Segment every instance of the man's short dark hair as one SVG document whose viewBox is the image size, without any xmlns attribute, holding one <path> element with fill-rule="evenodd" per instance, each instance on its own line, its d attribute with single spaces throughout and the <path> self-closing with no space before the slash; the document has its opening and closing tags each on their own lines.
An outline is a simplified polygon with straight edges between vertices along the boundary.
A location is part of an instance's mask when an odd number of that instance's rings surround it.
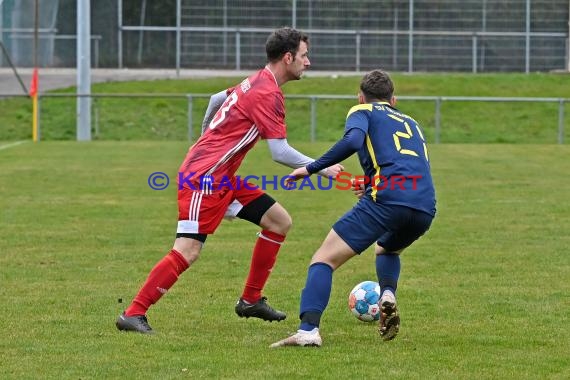
<svg viewBox="0 0 570 380">
<path fill-rule="evenodd" d="M 308 44 L 308 36 L 305 34 L 295 29 L 287 27 L 275 30 L 269 37 L 266 42 L 266 51 L 268 62 L 274 62 L 280 59 L 289 51 L 295 58 L 295 56 L 299 48 L 300 42 L 302 41 Z"/>
<path fill-rule="evenodd" d="M 360 84 L 360 89 L 362 93 L 367 101 L 380 100 L 390 101 L 394 92 L 394 85 L 389 75 L 384 70 L 373 70 L 364 76 Z"/>
</svg>

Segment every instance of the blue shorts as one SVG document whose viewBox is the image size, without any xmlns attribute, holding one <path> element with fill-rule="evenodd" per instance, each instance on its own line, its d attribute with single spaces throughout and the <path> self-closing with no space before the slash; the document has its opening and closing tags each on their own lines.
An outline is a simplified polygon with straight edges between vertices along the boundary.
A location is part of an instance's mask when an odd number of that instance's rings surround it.
<svg viewBox="0 0 570 380">
<path fill-rule="evenodd" d="M 358 255 L 375 242 L 389 252 L 397 251 L 407 247 L 424 234 L 429 228 L 433 219 L 433 215 L 401 205 L 379 204 L 364 196 L 355 206 L 338 220 L 332 228 Z"/>
</svg>

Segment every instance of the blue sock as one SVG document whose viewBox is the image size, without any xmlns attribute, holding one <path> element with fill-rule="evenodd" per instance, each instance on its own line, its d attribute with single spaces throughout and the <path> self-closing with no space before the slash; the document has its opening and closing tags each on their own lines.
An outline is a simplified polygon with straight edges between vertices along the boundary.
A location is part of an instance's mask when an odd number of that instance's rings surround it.
<svg viewBox="0 0 570 380">
<path fill-rule="evenodd" d="M 395 295 L 400 272 L 401 265 L 399 255 L 391 253 L 386 253 L 388 254 L 376 255 L 376 270 L 379 283 L 382 295 L 385 290 L 391 290 Z"/>
<path fill-rule="evenodd" d="M 302 292 L 301 296 L 300 311 L 300 315 L 301 321 L 299 329 L 309 331 L 319 327 L 321 316 L 328 304 L 330 297 L 332 285 L 332 279 L 333 269 L 327 264 L 319 262 L 313 264 L 309 267 L 305 287 Z"/>
</svg>

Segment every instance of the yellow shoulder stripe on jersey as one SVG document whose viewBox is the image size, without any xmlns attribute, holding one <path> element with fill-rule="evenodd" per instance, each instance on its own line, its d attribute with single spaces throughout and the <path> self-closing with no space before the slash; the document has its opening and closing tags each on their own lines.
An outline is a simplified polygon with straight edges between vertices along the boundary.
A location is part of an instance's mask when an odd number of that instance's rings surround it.
<svg viewBox="0 0 570 380">
<path fill-rule="evenodd" d="M 360 104 L 355 106 L 354 106 L 348 111 L 347 118 L 353 113 L 362 110 L 366 110 L 371 112 L 372 110 L 373 105 L 371 104 Z"/>
<path fill-rule="evenodd" d="M 388 114 L 386 115 L 393 119 L 403 123 L 404 121 L 404 119 L 402 119 L 392 114 Z"/>
<path fill-rule="evenodd" d="M 416 123 L 415 127 L 419 135 L 423 142 L 424 141 L 425 141 L 424 137 L 420 129 L 417 124 L 418 123 Z"/>
<path fill-rule="evenodd" d="M 375 175 L 373 179 L 373 183 L 371 183 L 372 189 L 371 196 L 374 201 L 376 201 L 376 197 L 379 183 L 375 183 L 380 181 L 380 167 L 377 162 L 373 148 L 370 138 L 370 137 L 367 133 L 366 138 L 366 143 L 367 149 L 371 158 L 375 171 Z"/>
</svg>

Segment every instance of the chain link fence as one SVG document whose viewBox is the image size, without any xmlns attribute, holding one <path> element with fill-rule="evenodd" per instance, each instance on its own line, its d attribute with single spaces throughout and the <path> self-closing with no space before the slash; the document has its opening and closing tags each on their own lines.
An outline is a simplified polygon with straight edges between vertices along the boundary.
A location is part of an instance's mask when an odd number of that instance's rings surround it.
<svg viewBox="0 0 570 380">
<path fill-rule="evenodd" d="M 17 65 L 31 67 L 34 63 L 34 55 L 32 54 L 34 42 L 35 12 L 35 0 L 0 0 L 0 41 L 9 53 L 11 58 Z M 42 12 L 38 12 L 39 43 L 38 46 L 38 64 L 42 66 L 47 66 L 53 64 L 54 51 L 57 32 L 55 26 L 59 0 L 42 0 Z M 9 58 L 0 53 L 0 66 L 4 65 Z"/>
<path fill-rule="evenodd" d="M 178 68 L 254 69 L 265 63 L 264 42 L 271 30 L 283 26 L 292 26 L 309 33 L 311 42 L 310 53 L 314 70 L 364 71 L 381 66 L 392 71 L 524 72 L 536 71 L 568 70 L 569 43 L 568 38 L 570 1 L 566 0 L 406 0 L 402 1 L 306 0 L 273 1 L 262 0 L 92 0 L 92 66 L 115 68 Z M 40 5 L 40 64 L 45 67 L 75 67 L 76 0 L 41 0 Z M 18 66 L 29 66 L 32 58 L 31 43 L 34 0 L 0 0 L 0 38 Z M 5 65 L 5 60 L 0 60 L 0 66 Z"/>
</svg>

